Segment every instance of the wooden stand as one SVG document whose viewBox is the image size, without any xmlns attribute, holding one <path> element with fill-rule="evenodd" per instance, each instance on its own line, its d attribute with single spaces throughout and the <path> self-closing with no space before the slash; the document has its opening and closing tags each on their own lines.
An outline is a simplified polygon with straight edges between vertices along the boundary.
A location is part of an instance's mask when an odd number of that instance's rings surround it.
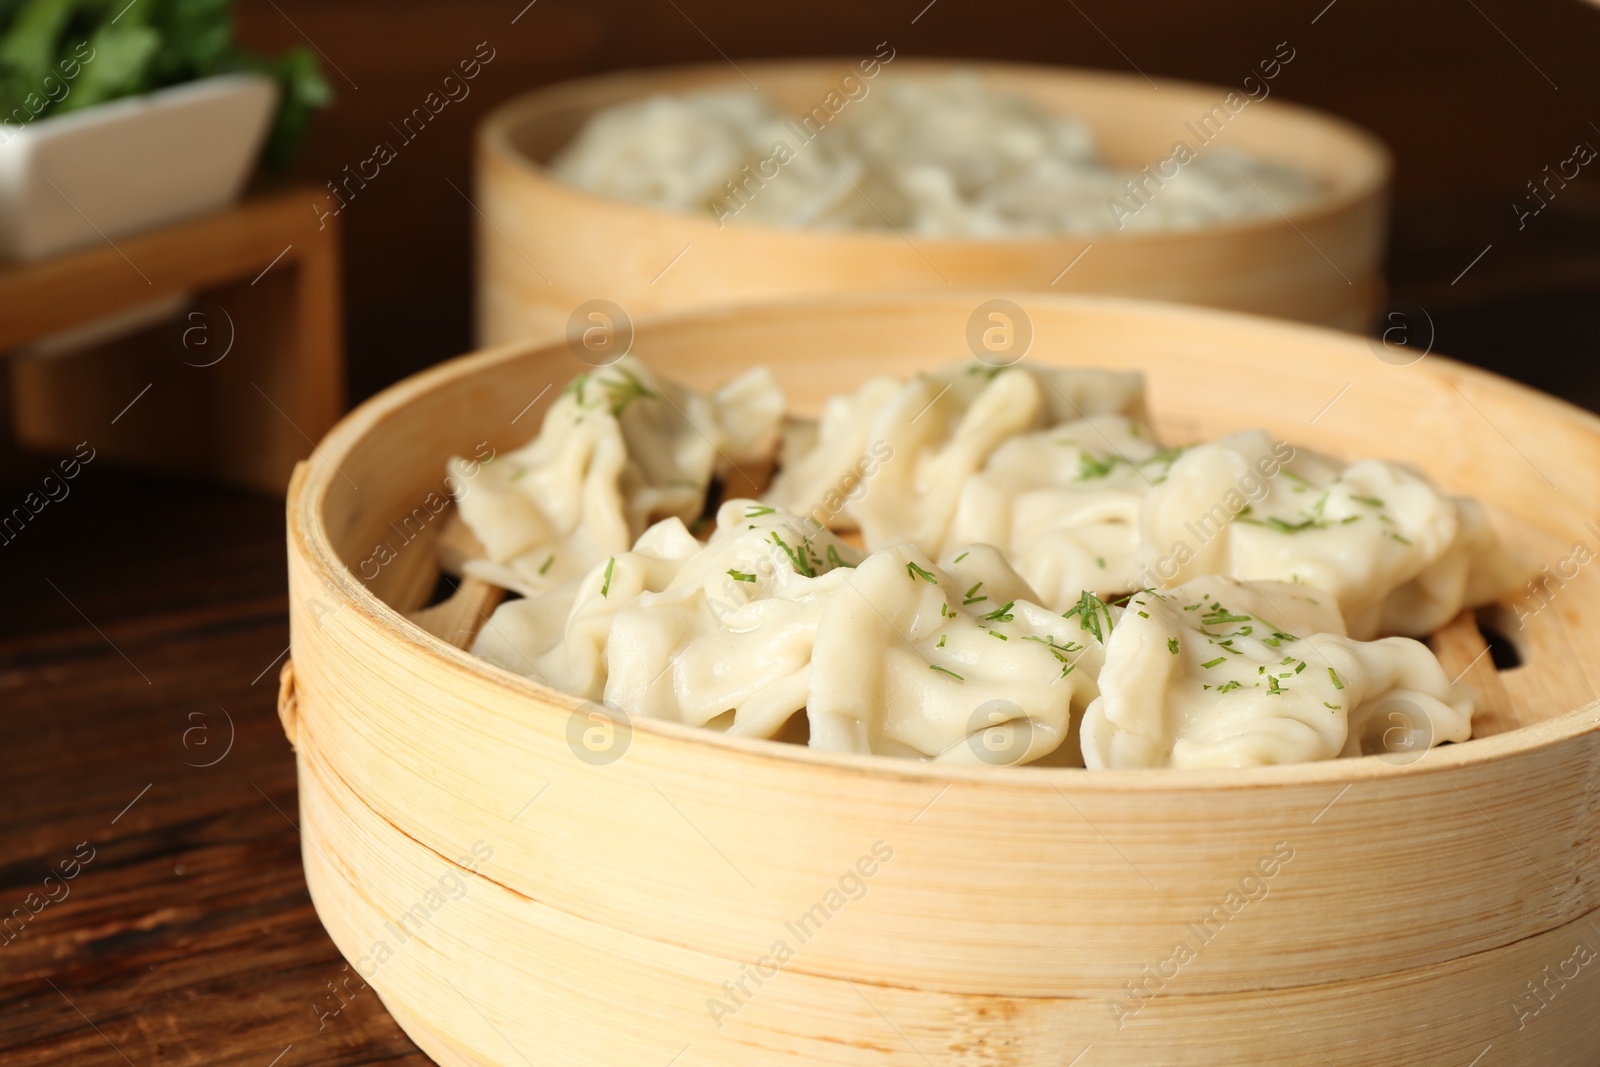
<svg viewBox="0 0 1600 1067">
<path fill-rule="evenodd" d="M 68 451 L 83 440 L 109 460 L 211 478 L 277 495 L 285 490 L 292 467 L 335 422 L 345 403 L 337 227 L 330 218 L 319 224 L 306 191 L 292 191 L 246 202 L 226 212 L 106 243 L 48 261 L 0 267 L 0 353 L 171 296 L 195 294 L 181 321 L 56 357 L 17 353 L 9 361 L 12 432 L 19 444 L 35 450 Z"/>
</svg>

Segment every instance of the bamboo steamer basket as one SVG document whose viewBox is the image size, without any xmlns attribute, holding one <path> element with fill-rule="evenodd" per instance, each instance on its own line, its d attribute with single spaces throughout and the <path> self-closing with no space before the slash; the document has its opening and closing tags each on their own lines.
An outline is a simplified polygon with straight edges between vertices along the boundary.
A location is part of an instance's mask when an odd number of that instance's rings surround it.
<svg viewBox="0 0 1600 1067">
<path fill-rule="evenodd" d="M 722 64 L 630 72 L 565 82 L 513 99 L 487 116 L 478 132 L 476 177 L 477 333 L 480 345 L 559 335 L 580 305 L 608 300 L 630 316 L 810 294 L 985 288 L 1072 291 L 1176 301 L 1272 315 L 1361 332 L 1371 325 L 1380 309 L 1390 159 L 1382 145 L 1366 132 L 1321 112 L 1268 100 L 1247 105 L 1222 128 L 1221 144 L 1295 165 L 1326 184 L 1327 197 L 1303 210 L 1185 232 L 1122 232 L 997 240 L 928 239 L 890 231 L 818 231 L 736 221 L 719 226 L 709 211 L 679 214 L 581 190 L 550 178 L 544 167 L 597 110 L 655 93 L 747 86 L 740 72 Z M 895 59 L 878 79 L 975 68 L 993 86 L 1086 121 L 1106 159 L 1132 170 L 1168 155 L 1177 140 L 1199 145 L 1189 126 L 1221 103 L 1230 89 L 1164 80 L 1158 92 L 1140 77 L 1050 67 Z M 786 114 L 806 112 L 854 68 L 851 60 L 741 63 L 742 71 Z"/>
<path fill-rule="evenodd" d="M 505 346 L 444 364 L 390 388 L 345 418 L 294 476 L 288 503 L 292 639 L 279 710 L 297 752 L 307 885 L 331 937 L 422 1048 L 442 1064 L 979 1064 L 1466 1065 L 1492 1047 L 1490 1063 L 1589 1065 L 1600 1042 L 1600 887 L 1595 846 L 1600 790 L 1600 582 L 1557 563 L 1600 538 L 1600 420 L 1560 401 L 1437 356 L 1395 367 L 1348 335 L 1219 312 L 1108 299 L 1015 293 L 1035 332 L 1029 359 L 1146 371 L 1156 424 L 1174 442 L 1256 426 L 1329 454 L 1394 456 L 1485 502 L 1502 537 L 1563 574 L 1548 603 L 1494 608 L 1486 617 L 1514 637 L 1523 665 L 1497 671 L 1470 613 L 1432 638 L 1441 659 L 1481 695 L 1474 738 L 1404 764 L 1378 757 L 1231 772 L 970 768 L 831 754 L 641 719 L 620 732 L 609 763 L 582 759 L 583 706 L 463 652 L 493 602 L 469 581 L 444 605 L 422 611 L 437 575 L 445 457 L 522 443 L 580 362 L 564 344 Z M 985 294 L 907 295 L 795 302 L 644 321 L 634 349 L 664 374 L 707 388 L 758 360 L 771 366 L 800 412 L 878 372 L 908 374 L 963 355 L 968 317 Z"/>
</svg>

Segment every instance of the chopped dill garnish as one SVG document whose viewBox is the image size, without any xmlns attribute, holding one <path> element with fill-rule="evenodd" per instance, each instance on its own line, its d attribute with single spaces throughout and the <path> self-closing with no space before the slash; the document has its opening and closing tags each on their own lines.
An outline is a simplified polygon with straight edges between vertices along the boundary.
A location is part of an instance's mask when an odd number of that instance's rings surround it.
<svg viewBox="0 0 1600 1067">
<path fill-rule="evenodd" d="M 968 589 L 964 595 L 963 605 L 968 605 L 989 599 L 986 595 L 975 595 L 984 583 L 981 580 Z"/>
<path fill-rule="evenodd" d="M 1271 636 L 1263 639 L 1263 643 L 1269 647 L 1276 648 L 1286 641 L 1292 642 L 1299 639 L 1295 637 L 1275 630 Z"/>
<path fill-rule="evenodd" d="M 604 572 L 603 581 L 601 592 L 603 597 L 609 597 L 609 590 L 613 574 L 615 561 L 615 557 L 610 557 L 606 568 Z"/>
<path fill-rule="evenodd" d="M 1217 688 L 1218 693 L 1225 693 L 1241 687 L 1241 683 L 1236 680 L 1230 680 Z"/>
<path fill-rule="evenodd" d="M 922 568 L 913 561 L 908 561 L 906 566 L 908 574 L 913 580 L 920 578 L 930 584 L 937 584 L 937 580 L 932 572 Z"/>
<path fill-rule="evenodd" d="M 941 648 L 945 647 L 947 636 L 942 634 L 936 646 L 937 648 Z"/>
<path fill-rule="evenodd" d="M 563 388 L 561 395 L 571 395 L 575 397 L 577 404 L 581 407 L 586 407 L 584 395 L 584 390 L 590 376 L 587 372 L 578 375 Z"/>
<path fill-rule="evenodd" d="M 1333 684 L 1336 689 L 1340 690 L 1344 689 L 1344 684 L 1334 668 L 1330 666 L 1328 672 Z"/>
<path fill-rule="evenodd" d="M 1340 707 L 1342 706 L 1326 702 L 1323 702 L 1323 706 L 1335 711 L 1339 711 L 1343 709 Z"/>
<path fill-rule="evenodd" d="M 555 556 L 551 553 L 539 568 L 538 573 L 542 576 L 548 572 L 554 561 Z"/>
<path fill-rule="evenodd" d="M 1241 615 L 1232 613 L 1218 604 L 1214 604 L 1211 610 L 1202 616 L 1200 620 L 1202 627 L 1209 627 L 1220 626 L 1233 623 L 1248 623 L 1253 617 L 1249 615 Z"/>
<path fill-rule="evenodd" d="M 753 574 L 739 571 L 735 569 L 729 569 L 726 573 L 736 581 L 752 583 L 756 582 L 758 578 Z"/>
<path fill-rule="evenodd" d="M 1225 662 L 1226 656 L 1220 656 L 1216 658 L 1201 664 L 1202 669 L 1210 669 Z"/>
<path fill-rule="evenodd" d="M 1352 494 L 1350 498 L 1355 501 L 1373 507 L 1384 507 L 1384 502 L 1379 498 Z"/>
<path fill-rule="evenodd" d="M 937 664 L 930 664 L 930 669 L 950 676 L 959 681 L 964 682 L 964 677 Z"/>
<path fill-rule="evenodd" d="M 942 601 L 941 606 L 941 617 L 946 617 L 950 615 L 948 604 Z"/>
<path fill-rule="evenodd" d="M 1078 481 L 1085 481 L 1107 476 L 1121 460 L 1116 456 L 1111 456 L 1104 459 L 1096 459 L 1087 452 L 1081 452 L 1080 457 L 1080 464 L 1078 476 Z"/>
<path fill-rule="evenodd" d="M 1303 661 L 1299 661 L 1293 673 L 1298 674 L 1305 670 L 1307 664 Z"/>
<path fill-rule="evenodd" d="M 1398 533 L 1391 533 L 1391 538 L 1397 542 L 1410 546 L 1414 543 L 1411 540 Z"/>
<path fill-rule="evenodd" d="M 1008 602 L 1000 608 L 981 617 L 986 621 L 1003 622 L 1013 621 L 1014 616 L 1010 613 L 1010 609 L 1014 606 L 1015 600 Z"/>
<path fill-rule="evenodd" d="M 814 569 L 804 552 L 804 545 L 800 555 L 790 549 L 777 532 L 773 531 L 770 539 L 781 548 L 799 573 L 806 577 L 815 578 L 816 574 Z"/>
<path fill-rule="evenodd" d="M 610 397 L 610 414 L 614 417 L 620 417 L 627 408 L 636 399 L 657 399 L 659 395 L 645 385 L 631 370 L 623 367 L 616 367 L 616 373 L 621 376 L 619 380 L 602 380 L 601 384 Z"/>
<path fill-rule="evenodd" d="M 1175 655 L 1179 653 L 1179 640 L 1176 638 L 1169 638 L 1167 644 L 1170 653 Z"/>
<path fill-rule="evenodd" d="M 853 568 L 855 564 L 850 564 L 843 560 L 835 545 L 829 544 L 826 550 L 826 556 L 830 565 L 835 568 Z"/>
<path fill-rule="evenodd" d="M 751 518 L 763 516 L 775 513 L 775 508 L 768 506 L 755 506 L 747 509 L 746 518 Z"/>
<path fill-rule="evenodd" d="M 1023 639 L 1045 644 L 1057 661 L 1064 665 L 1060 677 L 1065 677 L 1070 674 L 1075 667 L 1075 661 L 1069 659 L 1068 654 L 1083 651 L 1085 646 L 1080 646 L 1070 640 L 1065 646 L 1056 644 L 1053 636 L 1026 635 Z"/>
<path fill-rule="evenodd" d="M 1003 641 L 1008 640 L 1007 636 L 994 630 L 989 630 L 988 632 L 990 636 L 995 637 Z"/>
<path fill-rule="evenodd" d="M 969 555 L 969 551 L 965 551 L 962 553 L 953 560 L 953 563 L 959 563 L 963 560 Z"/>
<path fill-rule="evenodd" d="M 1111 632 L 1113 625 L 1108 606 L 1095 594 L 1089 591 L 1084 591 L 1075 605 L 1063 614 L 1063 618 L 1079 617 L 1080 628 L 1092 633 L 1098 641 L 1104 642 L 1107 634 Z M 1103 614 L 1105 625 L 1103 631 L 1100 620 Z"/>
<path fill-rule="evenodd" d="M 1280 685 L 1277 676 L 1273 675 L 1267 675 L 1268 685 L 1268 695 L 1279 695 L 1284 691 Z"/>
</svg>

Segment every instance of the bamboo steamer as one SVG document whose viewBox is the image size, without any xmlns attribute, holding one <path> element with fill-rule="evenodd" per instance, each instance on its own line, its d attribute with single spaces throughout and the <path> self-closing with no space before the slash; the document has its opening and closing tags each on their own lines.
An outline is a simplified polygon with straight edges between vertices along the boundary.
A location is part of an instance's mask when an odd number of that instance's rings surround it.
<svg viewBox="0 0 1600 1067">
<path fill-rule="evenodd" d="M 1403 765 L 1378 757 L 1228 773 L 955 767 L 834 754 L 641 719 L 619 733 L 608 762 L 582 758 L 580 703 L 462 652 L 493 601 L 470 589 L 419 615 L 436 580 L 445 457 L 525 441 L 562 383 L 587 366 L 558 344 L 496 348 L 431 369 L 369 400 L 334 429 L 292 481 L 288 509 L 293 654 L 279 708 L 298 754 L 304 859 L 313 901 L 334 940 L 417 1042 L 442 1064 L 1007 1064 L 1298 1064 L 1466 1066 L 1492 1045 L 1492 1063 L 1587 1065 L 1600 1041 L 1600 885 L 1595 841 L 1600 794 L 1600 584 L 1582 568 L 1539 605 L 1493 609 L 1488 618 L 1514 637 L 1524 665 L 1496 672 L 1469 614 L 1433 638 L 1442 660 L 1476 687 L 1487 707 L 1471 739 Z M 1032 360 L 1145 370 L 1157 425 L 1175 442 L 1256 426 L 1327 453 L 1393 456 L 1485 501 L 1503 538 L 1566 575 L 1575 541 L 1600 541 L 1600 420 L 1564 403 L 1439 357 L 1395 367 L 1350 336 L 1224 313 L 1109 299 L 1015 293 L 1033 328 Z M 836 298 L 644 321 L 634 349 L 664 373 L 706 388 L 759 360 L 773 367 L 798 411 L 880 372 L 908 374 L 962 355 L 976 293 Z"/>
<path fill-rule="evenodd" d="M 481 345 L 557 335 L 581 305 L 605 299 L 632 316 L 808 294 L 985 288 L 1072 291 L 1177 301 L 1266 314 L 1361 332 L 1372 325 L 1381 303 L 1390 157 L 1375 137 L 1323 113 L 1269 99 L 1247 105 L 1224 126 L 1220 143 L 1298 166 L 1326 184 L 1327 198 L 1301 211 L 1187 232 L 1108 232 L 1095 235 L 979 241 L 909 237 L 897 232 L 823 232 L 733 221 L 719 228 L 710 212 L 673 213 L 577 189 L 552 179 L 543 167 L 599 109 L 654 93 L 746 86 L 740 72 L 724 64 L 631 72 L 565 82 L 516 98 L 489 114 L 478 131 L 476 180 L 477 332 Z M 1142 78 L 1059 68 L 896 59 L 879 78 L 976 68 L 994 86 L 1080 118 L 1090 126 L 1106 159 L 1133 169 L 1167 156 L 1179 139 L 1198 146 L 1192 124 L 1222 103 L 1230 89 L 1164 81 L 1158 92 Z M 788 114 L 807 111 L 855 67 L 852 60 L 741 63 L 744 74 Z"/>
</svg>

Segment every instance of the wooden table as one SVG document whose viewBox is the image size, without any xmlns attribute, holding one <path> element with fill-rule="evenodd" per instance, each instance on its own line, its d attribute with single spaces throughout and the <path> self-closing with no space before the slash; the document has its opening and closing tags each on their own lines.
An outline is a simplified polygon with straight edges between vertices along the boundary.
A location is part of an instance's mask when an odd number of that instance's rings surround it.
<svg viewBox="0 0 1600 1067">
<path fill-rule="evenodd" d="M 8 610 L 0 613 L 0 921 L 84 842 L 95 851 L 61 902 L 44 906 L 0 952 L 0 1060 L 9 1065 L 293 1067 L 310 1064 L 427 1064 L 371 994 L 352 979 L 338 1015 L 328 1015 L 349 971 L 315 917 L 301 872 L 293 757 L 275 717 L 276 668 L 288 642 L 281 505 L 250 495 L 116 471 L 96 461 L 12 543 L 0 547 L 0 583 Z M 1450 282 L 1483 246 L 1479 227 L 1403 219 L 1393 271 L 1396 294 L 1426 306 L 1438 331 L 1438 350 L 1468 354 L 1600 407 L 1600 372 L 1593 363 L 1561 360 L 1600 328 L 1600 242 L 1576 227 L 1571 245 L 1506 241 L 1454 286 Z M 27 490 L 27 481 L 0 487 L 2 506 Z M 1481 216 L 1492 223 L 1504 205 L 1485 204 Z"/>
<path fill-rule="evenodd" d="M 12 357 L 9 362 L 12 431 L 19 442 L 36 450 L 69 452 L 81 440 L 113 459 L 281 494 L 292 468 L 342 413 L 345 395 L 337 223 L 314 212 L 317 192 L 298 189 L 245 201 L 233 209 L 34 263 L 0 266 L 0 352 L 167 298 L 196 295 L 174 321 L 73 354 L 50 358 Z"/>
</svg>

